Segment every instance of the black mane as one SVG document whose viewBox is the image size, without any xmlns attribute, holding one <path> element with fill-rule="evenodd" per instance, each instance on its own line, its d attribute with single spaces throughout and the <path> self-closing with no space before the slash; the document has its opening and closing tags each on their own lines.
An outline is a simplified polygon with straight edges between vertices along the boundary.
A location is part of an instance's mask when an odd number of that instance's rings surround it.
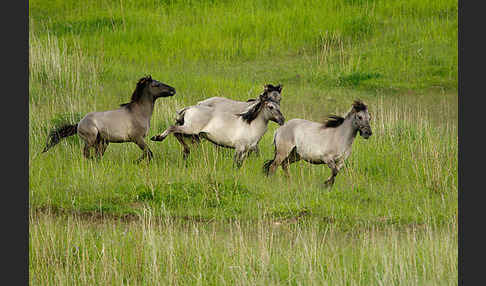
<svg viewBox="0 0 486 286">
<path fill-rule="evenodd" d="M 345 118 L 337 115 L 329 115 L 323 124 L 323 128 L 334 128 L 339 126 L 344 122 Z M 367 110 L 367 105 L 362 101 L 358 99 L 353 101 L 352 108 L 350 113 L 354 113 Z"/>
<path fill-rule="evenodd" d="M 358 100 L 354 100 L 352 105 L 354 110 L 356 111 L 354 112 L 358 112 L 367 110 L 367 105 L 362 102 L 361 100 L 357 99 Z"/>
<path fill-rule="evenodd" d="M 238 114 L 237 115 L 241 116 L 245 122 L 246 121 L 249 124 L 257 117 L 265 101 L 274 101 L 269 95 L 270 92 L 276 91 L 280 93 L 282 89 L 282 85 L 280 84 L 276 86 L 274 86 L 271 84 L 265 84 L 263 93 L 261 93 L 257 99 L 248 99 L 247 102 L 257 102 L 251 109 L 246 112 Z"/>
<path fill-rule="evenodd" d="M 238 114 L 238 115 L 242 117 L 244 121 L 245 121 L 249 124 L 257 117 L 260 111 L 262 106 L 263 106 L 263 102 L 261 101 L 260 101 L 257 103 L 250 109 L 246 112 Z"/>
<path fill-rule="evenodd" d="M 323 122 L 324 128 L 335 128 L 339 126 L 344 122 L 345 118 L 335 115 L 329 115 L 326 119 L 324 123 Z"/>
<path fill-rule="evenodd" d="M 139 101 L 143 94 L 143 90 L 145 86 L 149 83 L 153 81 L 153 78 L 152 80 L 151 75 L 148 75 L 148 76 L 140 78 L 133 93 L 132 92 L 131 101 L 128 103 L 124 103 L 120 105 L 120 106 L 129 108 L 130 109 L 133 104 L 134 103 Z"/>
</svg>

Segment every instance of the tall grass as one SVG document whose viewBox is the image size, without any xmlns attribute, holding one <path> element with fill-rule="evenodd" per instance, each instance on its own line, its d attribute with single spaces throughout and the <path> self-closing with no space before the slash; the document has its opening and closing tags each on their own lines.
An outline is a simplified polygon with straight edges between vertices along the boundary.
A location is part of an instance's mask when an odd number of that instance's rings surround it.
<svg viewBox="0 0 486 286">
<path fill-rule="evenodd" d="M 154 218 L 149 212 L 144 212 L 137 221 L 127 223 L 112 220 L 92 221 L 74 217 L 61 218 L 54 216 L 30 217 L 31 233 L 30 238 L 31 284 L 134 285 L 275 285 L 285 284 L 300 285 L 448 285 L 457 283 L 457 230 L 455 224 L 439 229 L 435 227 L 379 230 L 374 228 L 357 230 L 349 234 L 338 231 L 332 226 L 315 227 L 315 221 L 296 223 L 259 221 L 251 224 L 238 221 L 225 223 L 215 222 L 205 224 Z"/>
<path fill-rule="evenodd" d="M 30 1 L 31 30 L 43 36 L 48 32 L 71 43 L 78 41 L 89 54 L 103 53 L 106 63 L 110 63 L 106 70 L 112 76 L 126 69 L 127 65 L 134 64 L 141 68 L 176 69 L 195 64 L 230 65 L 242 62 L 275 58 L 288 60 L 305 57 L 314 58 L 313 69 L 317 78 L 311 78 L 316 83 L 324 81 L 324 85 L 338 82 L 339 76 L 350 76 L 356 73 L 375 76 L 368 83 L 369 87 L 406 88 L 424 88 L 431 85 L 438 85 L 453 89 L 457 84 L 457 2 L 448 0 L 428 1 L 424 4 L 419 1 L 251 1 L 124 1 L 86 1 L 82 6 L 76 1 L 51 2 L 39 1 Z"/>
</svg>

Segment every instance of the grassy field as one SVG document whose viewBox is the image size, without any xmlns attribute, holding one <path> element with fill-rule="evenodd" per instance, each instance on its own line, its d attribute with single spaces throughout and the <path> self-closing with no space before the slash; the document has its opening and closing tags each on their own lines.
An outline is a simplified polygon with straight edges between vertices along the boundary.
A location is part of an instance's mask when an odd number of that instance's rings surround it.
<svg viewBox="0 0 486 286">
<path fill-rule="evenodd" d="M 457 285 L 457 164 L 458 156 L 457 119 L 457 1 L 368 1 L 364 0 L 294 1 L 58 1 L 29 1 L 29 284 L 98 284 L 279 285 Z M 69 137 L 47 153 L 41 155 L 49 130 L 65 121 L 74 122 L 89 111 L 113 109 L 128 101 L 138 79 L 147 74 L 176 88 L 176 96 L 157 100 L 148 138 L 159 133 L 175 120 L 175 110 L 215 95 L 244 100 L 259 95 L 265 83 L 283 83 L 281 110 L 286 117 L 321 121 L 330 113 L 347 113 L 354 98 L 364 99 L 373 115 L 373 136 L 368 140 L 356 138 L 352 154 L 331 191 L 322 187 L 331 170 L 302 162 L 290 166 L 291 180 L 287 180 L 280 169 L 272 179 L 262 174 L 263 161 L 273 157 L 272 137 L 277 125 L 272 122 L 260 143 L 261 155 L 249 157 L 239 171 L 232 167 L 232 151 L 203 142 L 184 163 L 180 146 L 172 136 L 162 143 L 147 141 L 155 156 L 150 164 L 133 164 L 141 153 L 135 143 L 111 144 L 101 161 L 86 161 L 82 156 L 82 144 L 77 136 Z"/>
</svg>

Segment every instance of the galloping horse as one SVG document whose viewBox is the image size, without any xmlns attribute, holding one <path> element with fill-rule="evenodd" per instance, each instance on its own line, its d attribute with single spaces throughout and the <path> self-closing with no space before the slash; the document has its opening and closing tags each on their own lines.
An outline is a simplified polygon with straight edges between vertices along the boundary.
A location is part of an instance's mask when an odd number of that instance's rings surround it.
<svg viewBox="0 0 486 286">
<path fill-rule="evenodd" d="M 329 116 L 325 123 L 314 122 L 302 119 L 293 119 L 288 121 L 282 126 L 277 129 L 274 136 L 274 144 L 275 148 L 274 159 L 265 162 L 264 167 L 264 172 L 268 175 L 272 175 L 280 164 L 286 175 L 289 176 L 288 169 L 289 165 L 302 159 L 313 164 L 326 164 L 331 169 L 332 174 L 325 183 L 328 186 L 332 186 L 336 176 L 351 152 L 353 142 L 358 132 L 363 138 L 367 139 L 372 135 L 372 131 L 369 122 L 371 118 L 366 105 L 361 100 L 354 100 L 352 107 L 345 117 L 333 115 Z"/>
<path fill-rule="evenodd" d="M 223 97 L 212 97 L 196 103 L 199 105 L 201 105 L 215 108 L 216 109 L 237 114 L 243 113 L 247 111 L 254 105 L 258 103 L 259 98 L 253 99 L 249 99 L 245 102 L 246 101 L 239 101 L 230 99 Z M 269 100 L 274 102 L 280 105 L 281 98 L 282 86 L 283 85 L 279 84 L 275 86 L 271 84 L 265 84 L 263 94 L 265 94 L 268 99 Z M 259 154 L 258 144 L 256 145 L 248 151 Z"/>
<path fill-rule="evenodd" d="M 234 163 L 240 168 L 250 149 L 255 147 L 266 131 L 268 125 L 268 121 L 271 120 L 282 126 L 285 120 L 280 110 L 280 106 L 271 100 L 265 92 L 249 110 L 243 113 L 236 114 L 211 107 L 203 105 L 195 105 L 184 108 L 178 111 L 179 117 L 176 122 L 176 124 L 169 127 L 162 133 L 151 138 L 154 141 L 162 141 L 172 132 L 184 149 L 184 158 L 187 158 L 190 152 L 188 145 L 184 142 L 184 136 L 195 136 L 204 138 L 216 145 L 235 149 Z"/>
<path fill-rule="evenodd" d="M 149 162 L 153 155 L 151 151 L 143 139 L 147 134 L 150 127 L 150 122 L 154 107 L 155 101 L 160 97 L 164 97 L 173 96 L 176 92 L 174 88 L 151 78 L 151 75 L 140 79 L 137 84 L 129 103 L 122 104 L 120 108 L 113 110 L 98 112 L 91 112 L 86 115 L 76 124 L 67 124 L 50 132 L 46 145 L 43 152 L 45 152 L 58 143 L 62 138 L 78 134 L 85 142 L 83 153 L 86 158 L 91 158 L 90 147 L 94 147 L 96 156 L 100 158 L 102 157 L 109 143 L 134 142 L 143 152 L 142 156 L 136 161 L 139 162 L 148 156 Z"/>
</svg>

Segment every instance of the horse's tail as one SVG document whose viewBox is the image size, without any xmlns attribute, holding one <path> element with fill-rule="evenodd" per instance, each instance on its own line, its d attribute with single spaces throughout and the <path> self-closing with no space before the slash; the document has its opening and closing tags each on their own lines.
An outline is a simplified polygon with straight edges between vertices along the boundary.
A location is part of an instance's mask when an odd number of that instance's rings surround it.
<svg viewBox="0 0 486 286">
<path fill-rule="evenodd" d="M 276 159 L 270 159 L 272 160 L 268 160 L 264 162 L 263 169 L 264 174 L 267 176 L 269 175 L 269 169 L 271 165 L 274 161 Z"/>
<path fill-rule="evenodd" d="M 274 137 L 273 144 L 275 149 L 274 156 L 274 158 L 266 161 L 264 162 L 263 169 L 264 174 L 267 176 L 269 175 L 269 169 L 271 165 L 275 160 L 276 156 L 276 144 L 275 137 L 276 133 L 275 132 Z"/>
<path fill-rule="evenodd" d="M 63 138 L 71 136 L 76 134 L 77 132 L 77 128 L 78 124 L 74 124 L 70 124 L 64 125 L 58 128 L 54 129 L 49 133 L 47 142 L 45 147 L 42 152 L 43 153 L 47 151 L 54 146 L 59 143 L 59 141 Z"/>
<path fill-rule="evenodd" d="M 185 107 L 181 109 L 177 111 L 176 111 L 178 115 L 178 118 L 176 118 L 176 125 L 180 125 L 180 126 L 184 125 L 184 117 L 186 110 L 190 108 L 191 107 Z"/>
</svg>

